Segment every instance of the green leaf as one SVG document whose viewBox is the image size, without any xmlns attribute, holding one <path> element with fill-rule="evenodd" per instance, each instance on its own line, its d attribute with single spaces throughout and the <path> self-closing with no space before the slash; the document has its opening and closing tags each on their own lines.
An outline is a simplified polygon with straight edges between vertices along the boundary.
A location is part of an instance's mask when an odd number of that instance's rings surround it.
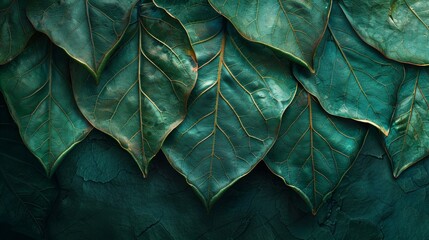
<svg viewBox="0 0 429 240">
<path fill-rule="evenodd" d="M 26 0 L 2 0 L 0 3 L 0 64 L 5 64 L 10 61 L 18 55 L 23 51 L 28 41 L 34 33 L 34 30 L 25 13 Z"/>
<path fill-rule="evenodd" d="M 54 43 L 62 48 L 73 58 L 85 66 L 90 71 L 92 75 L 98 79 L 111 53 L 122 37 L 129 23 L 131 11 L 137 0 L 112 0 L 108 1 L 102 0 L 47 0 L 39 1 L 30 1 L 27 8 L 27 14 L 34 27 L 39 31 L 47 34 Z"/>
<path fill-rule="evenodd" d="M 48 179 L 38 161 L 28 150 L 20 138 L 18 130 L 8 112 L 2 96 L 0 94 L 0 207 L 0 232 L 3 239 L 24 239 L 21 235 L 20 238 L 8 238 L 1 226 L 5 224 L 10 226 L 7 230 L 20 233 L 33 238 L 40 239 L 45 235 L 46 223 L 53 206 L 58 193 L 59 192 L 55 182 Z"/>
<path fill-rule="evenodd" d="M 180 20 L 190 34 L 199 64 L 198 78 L 196 86 L 191 95 L 187 115 L 184 121 L 167 139 L 163 147 L 164 152 L 172 165 L 186 178 L 188 183 L 195 189 L 209 209 L 213 204 L 226 189 L 243 176 L 250 172 L 272 146 L 276 138 L 282 114 L 291 101 L 296 91 L 296 84 L 291 75 L 287 60 L 281 59 L 270 49 L 262 45 L 246 42 L 223 17 L 215 13 L 205 1 L 177 2 L 168 4 L 167 9 Z"/>
<path fill-rule="evenodd" d="M 397 90 L 404 77 L 404 69 L 402 65 L 384 58 L 383 56 L 363 42 L 355 33 L 337 4 L 333 4 L 330 20 L 326 33 L 317 51 L 315 58 L 315 75 L 297 66 L 294 69 L 294 74 L 308 92 L 317 97 L 324 109 L 330 114 L 372 124 L 384 133 L 388 135 L 395 104 Z"/>
<path fill-rule="evenodd" d="M 396 110 L 393 117 L 391 132 L 385 139 L 387 149 L 392 160 L 393 170 L 394 177 L 398 177 L 401 173 L 412 165 L 429 155 L 429 123 L 427 119 L 429 119 L 429 103 L 428 99 L 429 93 L 429 69 L 414 67 L 408 67 L 406 70 L 406 77 L 398 92 L 398 100 Z"/>
<path fill-rule="evenodd" d="M 419 65 L 429 65 L 429 36 L 429 1 L 423 0 L 363 0 L 359 1 L 353 0 L 341 0 L 340 4 L 349 21 L 362 39 L 367 43 L 377 49 L 389 58 L 397 61 Z"/>
<path fill-rule="evenodd" d="M 313 56 L 326 28 L 331 6 L 331 0 L 315 0 L 311 1 L 293 0 L 247 0 L 243 1 L 237 0 L 209 0 L 213 7 L 230 21 L 245 38 L 252 41 L 264 44 L 279 50 L 285 53 L 293 60 L 313 71 Z"/>
<path fill-rule="evenodd" d="M 279 137 L 273 147 L 265 158 L 265 162 L 272 171 L 281 178 L 302 197 L 315 214 L 322 204 L 339 183 L 354 161 L 363 143 L 366 133 L 366 126 L 348 119 L 341 118 L 329 115 L 325 112 L 314 98 L 303 89 L 299 89 L 293 101 L 284 114 Z"/>
<path fill-rule="evenodd" d="M 134 158 L 145 176 L 150 161 L 160 149 L 165 138 L 185 117 L 188 98 L 197 78 L 195 56 L 185 31 L 178 21 L 169 16 L 164 10 L 157 8 L 151 3 L 141 5 L 139 12 L 140 16 L 135 15 L 135 21 L 130 26 L 120 46 L 114 54 L 105 71 L 101 75 L 99 84 L 87 79 L 91 77 L 83 68 L 76 64 L 72 69 L 72 79 L 75 96 L 79 107 L 86 118 L 98 129 L 114 137 Z"/>
<path fill-rule="evenodd" d="M 63 51 L 57 48 L 42 36 L 35 36 L 21 55 L 8 64 L 0 66 L 0 90 L 3 94 L 13 118 L 18 125 L 21 136 L 27 146 L 40 161 L 49 176 L 55 171 L 64 155 L 76 144 L 82 140 L 89 132 L 91 128 L 79 111 L 73 99 L 70 83 L 68 65 L 69 59 Z"/>
</svg>

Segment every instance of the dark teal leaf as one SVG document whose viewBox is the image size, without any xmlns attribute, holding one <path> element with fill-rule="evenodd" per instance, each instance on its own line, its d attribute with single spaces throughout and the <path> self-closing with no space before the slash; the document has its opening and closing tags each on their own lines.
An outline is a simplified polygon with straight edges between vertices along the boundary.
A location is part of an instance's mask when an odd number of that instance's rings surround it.
<svg viewBox="0 0 429 240">
<path fill-rule="evenodd" d="M 313 56 L 326 28 L 331 6 L 331 0 L 315 0 L 311 1 L 293 0 L 247 0 L 243 1 L 237 0 L 208 0 L 217 11 L 228 19 L 246 39 L 267 45 L 286 53 L 293 60 L 313 71 Z"/>
<path fill-rule="evenodd" d="M 337 4 L 333 4 L 330 19 L 326 33 L 319 47 L 315 57 L 315 75 L 297 66 L 294 70 L 294 74 L 308 92 L 317 97 L 324 109 L 330 114 L 372 124 L 388 136 L 392 115 L 395 107 L 397 90 L 404 77 L 404 70 L 402 65 L 386 59 L 376 51 L 364 43 L 355 33 Z"/>
<path fill-rule="evenodd" d="M 27 2 L 26 0 L 2 0 L 0 3 L 0 64 L 4 64 L 10 61 L 23 51 L 28 41 L 34 33 L 34 30 L 25 13 L 25 9 Z"/>
<path fill-rule="evenodd" d="M 55 182 L 48 179 L 38 161 L 27 149 L 20 138 L 18 130 L 8 112 L 2 96 L 0 94 L 0 232 L 3 239 L 28 239 L 24 237 L 40 239 L 45 235 L 46 223 L 55 201 L 58 191 L 57 187 Z"/>
<path fill-rule="evenodd" d="M 66 153 L 89 133 L 91 127 L 79 111 L 73 98 L 70 83 L 68 63 L 69 59 L 63 51 L 53 45 L 44 37 L 39 35 L 32 38 L 28 46 L 21 55 L 6 65 L 0 66 L 0 90 L 3 94 L 10 111 L 19 128 L 22 139 L 33 154 L 40 160 L 48 175 L 52 175 Z"/>
<path fill-rule="evenodd" d="M 183 122 L 166 140 L 163 150 L 172 165 L 186 178 L 188 183 L 194 188 L 205 203 L 210 208 L 223 192 L 236 181 L 251 171 L 272 146 L 276 138 L 282 114 L 291 101 L 296 91 L 296 84 L 290 72 L 288 61 L 280 58 L 268 47 L 245 41 L 226 20 L 212 10 L 206 1 L 176 2 L 164 6 L 171 14 L 179 19 L 185 27 L 189 34 L 194 47 L 199 64 L 198 77 L 196 86 L 190 97 L 187 116 Z"/>
<path fill-rule="evenodd" d="M 341 0 L 340 4 L 349 21 L 362 39 L 367 43 L 377 49 L 389 58 L 397 61 L 419 65 L 429 65 L 429 29 L 429 1 L 423 0 L 365 0 L 361 1 L 351 0 Z"/>
<path fill-rule="evenodd" d="M 399 176 L 402 172 L 425 157 L 429 155 L 429 103 L 428 99 L 429 93 L 429 69 L 416 67 L 407 67 L 405 80 L 399 89 L 396 110 L 394 115 L 390 134 L 385 139 L 388 151 L 392 160 L 393 169 L 393 173 L 395 177 Z"/>
<path fill-rule="evenodd" d="M 137 0 L 112 0 L 108 1 L 102 0 L 45 0 L 41 1 L 33 0 L 29 2 L 27 9 L 27 14 L 34 27 L 39 31 L 47 34 L 54 43 L 62 48 L 73 58 L 85 66 L 91 73 L 94 77 L 98 78 L 103 70 L 105 64 L 115 47 L 122 37 L 130 21 L 130 14 Z"/>
<path fill-rule="evenodd" d="M 77 103 L 83 114 L 95 127 L 112 136 L 132 155 L 145 176 L 149 162 L 158 152 L 167 136 L 185 117 L 188 98 L 197 78 L 195 56 L 185 31 L 178 21 L 169 16 L 164 10 L 155 7 L 152 3 L 142 5 L 139 11 L 141 16 L 137 17 L 137 7 L 134 23 L 130 25 L 121 45 L 114 54 L 100 78 L 99 84 L 88 80 L 91 76 L 80 66 L 75 64 L 72 70 L 72 78 L 74 91 Z"/>
<path fill-rule="evenodd" d="M 346 172 L 349 170 L 359 151 L 364 140 L 366 132 L 366 128 L 363 124 L 357 123 L 351 120 L 332 116 L 325 112 L 314 98 L 300 87 L 294 99 L 294 100 L 284 114 L 280 131 L 279 137 L 273 147 L 267 155 L 265 161 L 268 166 L 274 173 L 284 180 L 286 184 L 298 192 L 315 214 L 321 205 L 338 185 Z"/>
</svg>

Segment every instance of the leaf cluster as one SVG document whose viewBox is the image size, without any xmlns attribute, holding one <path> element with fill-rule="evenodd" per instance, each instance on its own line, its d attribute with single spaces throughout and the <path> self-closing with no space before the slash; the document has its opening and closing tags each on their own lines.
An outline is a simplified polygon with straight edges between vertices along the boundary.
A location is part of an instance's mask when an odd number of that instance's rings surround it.
<svg viewBox="0 0 429 240">
<path fill-rule="evenodd" d="M 370 128 L 376 129 L 390 157 L 393 175 L 397 177 L 409 167 L 429 155 L 429 103 L 426 97 L 429 92 L 428 51 L 429 1 L 383 0 L 358 2 L 351 0 L 278 1 L 234 0 L 147 0 L 105 1 L 8 0 L 0 3 L 0 89 L 25 145 L 40 162 L 48 176 L 52 176 L 68 152 L 95 128 L 116 140 L 132 157 L 143 175 L 148 177 L 150 161 L 161 151 L 174 169 L 182 175 L 209 209 L 228 188 L 263 161 L 271 171 L 299 194 L 314 214 L 339 184 L 358 156 Z"/>
</svg>

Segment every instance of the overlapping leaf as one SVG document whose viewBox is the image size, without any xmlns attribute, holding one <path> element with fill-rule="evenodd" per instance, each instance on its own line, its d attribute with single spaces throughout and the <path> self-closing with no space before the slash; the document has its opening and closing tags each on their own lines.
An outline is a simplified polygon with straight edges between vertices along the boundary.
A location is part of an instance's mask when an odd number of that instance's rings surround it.
<svg viewBox="0 0 429 240">
<path fill-rule="evenodd" d="M 5 223 L 10 225 L 11 230 L 20 232 L 37 239 L 41 238 L 45 235 L 46 223 L 58 193 L 58 190 L 55 183 L 47 178 L 42 167 L 38 164 L 37 160 L 28 150 L 22 142 L 17 128 L 9 114 L 3 100 L 3 96 L 0 95 L 0 207 L 0 226 Z M 0 231 L 5 239 L 9 239 L 1 229 Z"/>
<path fill-rule="evenodd" d="M 24 50 L 25 46 L 30 38 L 33 34 L 34 30 L 25 13 L 26 0 L 2 0 L 0 3 L 0 64 L 4 64 L 10 61 L 20 53 Z"/>
<path fill-rule="evenodd" d="M 4 95 L 10 111 L 20 130 L 21 135 L 25 143 L 33 153 L 42 163 L 48 175 L 53 173 L 63 157 L 70 149 L 87 135 L 91 128 L 79 111 L 73 98 L 70 84 L 68 63 L 69 59 L 65 53 L 51 44 L 46 38 L 38 36 L 32 38 L 31 42 L 21 55 L 8 64 L 0 66 L 0 90 Z"/>
<path fill-rule="evenodd" d="M 397 90 L 404 77 L 404 70 L 402 65 L 386 59 L 376 51 L 364 43 L 355 33 L 337 4 L 333 4 L 330 20 L 326 33 L 317 51 L 315 58 L 315 75 L 299 67 L 294 68 L 294 73 L 297 78 L 310 93 L 317 97 L 325 110 L 334 115 L 369 123 L 377 127 L 386 135 L 388 134 L 396 99 Z"/>
<path fill-rule="evenodd" d="M 131 11 L 137 0 L 65 0 L 61 1 L 53 0 L 44 0 L 42 1 L 30 1 L 27 8 L 27 14 L 30 20 L 36 29 L 48 35 L 55 44 L 66 50 L 68 54 L 79 62 L 86 66 L 93 75 L 98 78 L 102 71 L 107 60 L 114 48 L 120 40 L 126 29 L 129 23 Z"/>
<path fill-rule="evenodd" d="M 429 155 L 429 103 L 428 99 L 429 93 L 429 69 L 425 68 L 412 67 L 408 67 L 406 73 L 406 77 L 398 92 L 398 101 L 391 128 L 391 133 L 385 139 L 388 151 L 392 160 L 393 169 L 393 173 L 396 178 L 402 172 L 418 161 Z"/>
<path fill-rule="evenodd" d="M 249 172 L 263 157 L 273 144 L 277 134 L 282 114 L 291 101 L 296 91 L 296 85 L 289 71 L 289 66 L 284 59 L 280 60 L 272 50 L 262 45 L 252 44 L 243 40 L 231 25 L 227 24 L 225 19 L 215 13 L 205 1 L 175 1 L 168 4 L 160 4 L 183 23 L 193 42 L 200 68 L 197 84 L 191 96 L 187 115 L 184 121 L 167 139 L 163 147 L 164 152 L 171 163 L 187 180 L 205 202 L 207 207 L 211 206 L 225 189 Z"/>
<path fill-rule="evenodd" d="M 273 147 L 267 155 L 265 161 L 271 170 L 277 175 L 284 180 L 286 184 L 290 186 L 300 194 L 315 214 L 325 199 L 334 189 L 339 183 L 354 161 L 365 138 L 366 128 L 363 124 L 357 123 L 351 120 L 332 116 L 326 113 L 314 98 L 303 89 L 299 89 L 292 103 L 285 112 L 282 120 L 282 124 L 279 137 Z"/>
<path fill-rule="evenodd" d="M 81 67 L 76 64 L 72 71 L 73 86 L 78 106 L 86 117 L 95 127 L 117 139 L 121 146 L 131 153 L 142 171 L 146 176 L 149 163 L 159 150 L 165 138 L 185 117 L 187 99 L 195 83 L 197 77 L 194 53 L 185 31 L 178 21 L 169 16 L 164 10 L 156 8 L 152 3 L 145 3 L 138 9 L 140 17 L 136 15 L 135 20 L 130 26 L 123 40 L 100 78 L 100 84 L 88 80 L 91 76 Z"/>
<path fill-rule="evenodd" d="M 215 9 L 232 22 L 239 32 L 247 39 L 268 45 L 285 53 L 293 60 L 305 66 L 309 69 L 313 70 L 313 57 L 327 25 L 331 4 L 331 0 L 315 0 L 311 1 L 293 0 L 247 0 L 243 1 L 237 0 L 209 0 Z"/>
<path fill-rule="evenodd" d="M 364 0 L 360 1 L 352 0 L 342 0 L 340 3 L 342 8 L 353 27 L 363 40 L 380 51 L 389 58 L 402 62 L 420 65 L 429 65 L 429 29 L 429 1 L 423 0 Z"/>
</svg>

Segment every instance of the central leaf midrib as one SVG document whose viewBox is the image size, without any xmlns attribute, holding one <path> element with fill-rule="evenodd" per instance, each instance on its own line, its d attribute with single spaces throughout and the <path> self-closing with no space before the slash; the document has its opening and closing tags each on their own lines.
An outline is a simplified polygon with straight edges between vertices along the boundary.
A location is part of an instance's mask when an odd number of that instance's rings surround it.
<svg viewBox="0 0 429 240">
<path fill-rule="evenodd" d="M 295 38 L 296 42 L 301 54 L 301 57 L 305 57 L 305 55 L 301 45 L 299 43 L 301 42 L 298 39 L 298 37 L 294 28 L 288 16 L 288 14 L 285 9 L 281 0 L 278 0 L 279 5 L 286 18 Z"/>
<path fill-rule="evenodd" d="M 400 162 L 402 163 L 404 160 L 405 150 L 404 150 L 408 135 L 410 123 L 412 118 L 415 104 L 416 99 L 416 95 L 419 82 L 420 75 L 420 71 L 417 71 L 416 81 L 414 85 L 411 105 L 410 108 L 410 113 L 408 118 L 404 136 L 402 143 L 401 149 Z"/>
<path fill-rule="evenodd" d="M 94 65 L 98 64 L 97 63 L 95 55 L 95 45 L 92 32 L 92 26 L 90 17 L 89 4 L 89 0 L 86 0 L 85 3 L 86 13 L 88 26 L 89 34 L 93 51 L 91 55 L 92 55 Z M 96 71 L 95 68 L 94 71 Z"/>
<path fill-rule="evenodd" d="M 51 153 L 54 158 L 55 158 L 52 153 L 52 126 L 52 97 L 53 99 L 52 90 L 52 44 L 49 44 L 48 56 L 49 58 L 49 70 L 48 77 L 49 85 L 48 93 L 50 97 L 49 96 L 48 107 L 48 118 L 49 122 L 48 127 L 48 138 L 49 136 L 48 145 L 49 152 L 48 155 L 49 167 L 48 171 L 50 172 L 55 162 L 54 161 L 56 159 L 52 159 L 53 161 L 50 161 Z"/>
<path fill-rule="evenodd" d="M 141 64 L 142 38 L 142 32 L 140 24 L 143 24 L 140 19 L 140 15 L 139 17 L 138 32 L 139 36 L 138 41 L 138 71 L 137 75 L 138 83 L 138 92 L 139 106 L 138 104 L 139 110 L 139 116 L 140 126 L 141 135 L 140 133 L 141 139 L 142 154 L 145 170 L 143 171 L 145 176 L 146 172 L 146 169 L 148 164 L 148 160 L 145 153 L 145 149 L 144 142 L 145 142 L 144 135 L 144 131 L 142 107 L 142 94 L 139 92 L 142 92 L 141 73 Z"/>
<path fill-rule="evenodd" d="M 216 83 L 217 83 L 216 95 L 215 104 L 214 114 L 213 135 L 212 150 L 211 157 L 214 157 L 215 155 L 216 132 L 216 130 L 217 126 L 218 128 L 218 118 L 219 106 L 220 88 L 222 72 L 223 64 L 224 60 L 224 56 L 226 39 L 225 32 L 222 37 L 222 40 L 220 50 L 218 67 Z M 210 173 L 211 175 L 211 170 Z"/>
<path fill-rule="evenodd" d="M 316 203 L 316 192 L 317 194 L 316 185 L 316 178 L 315 174 L 316 174 L 314 158 L 314 154 L 313 150 L 314 148 L 313 135 L 313 126 L 312 117 L 313 119 L 312 112 L 311 95 L 307 93 L 307 97 L 309 114 L 309 122 L 310 142 L 310 156 L 312 164 L 313 185 L 313 200 L 315 205 Z"/>
</svg>

